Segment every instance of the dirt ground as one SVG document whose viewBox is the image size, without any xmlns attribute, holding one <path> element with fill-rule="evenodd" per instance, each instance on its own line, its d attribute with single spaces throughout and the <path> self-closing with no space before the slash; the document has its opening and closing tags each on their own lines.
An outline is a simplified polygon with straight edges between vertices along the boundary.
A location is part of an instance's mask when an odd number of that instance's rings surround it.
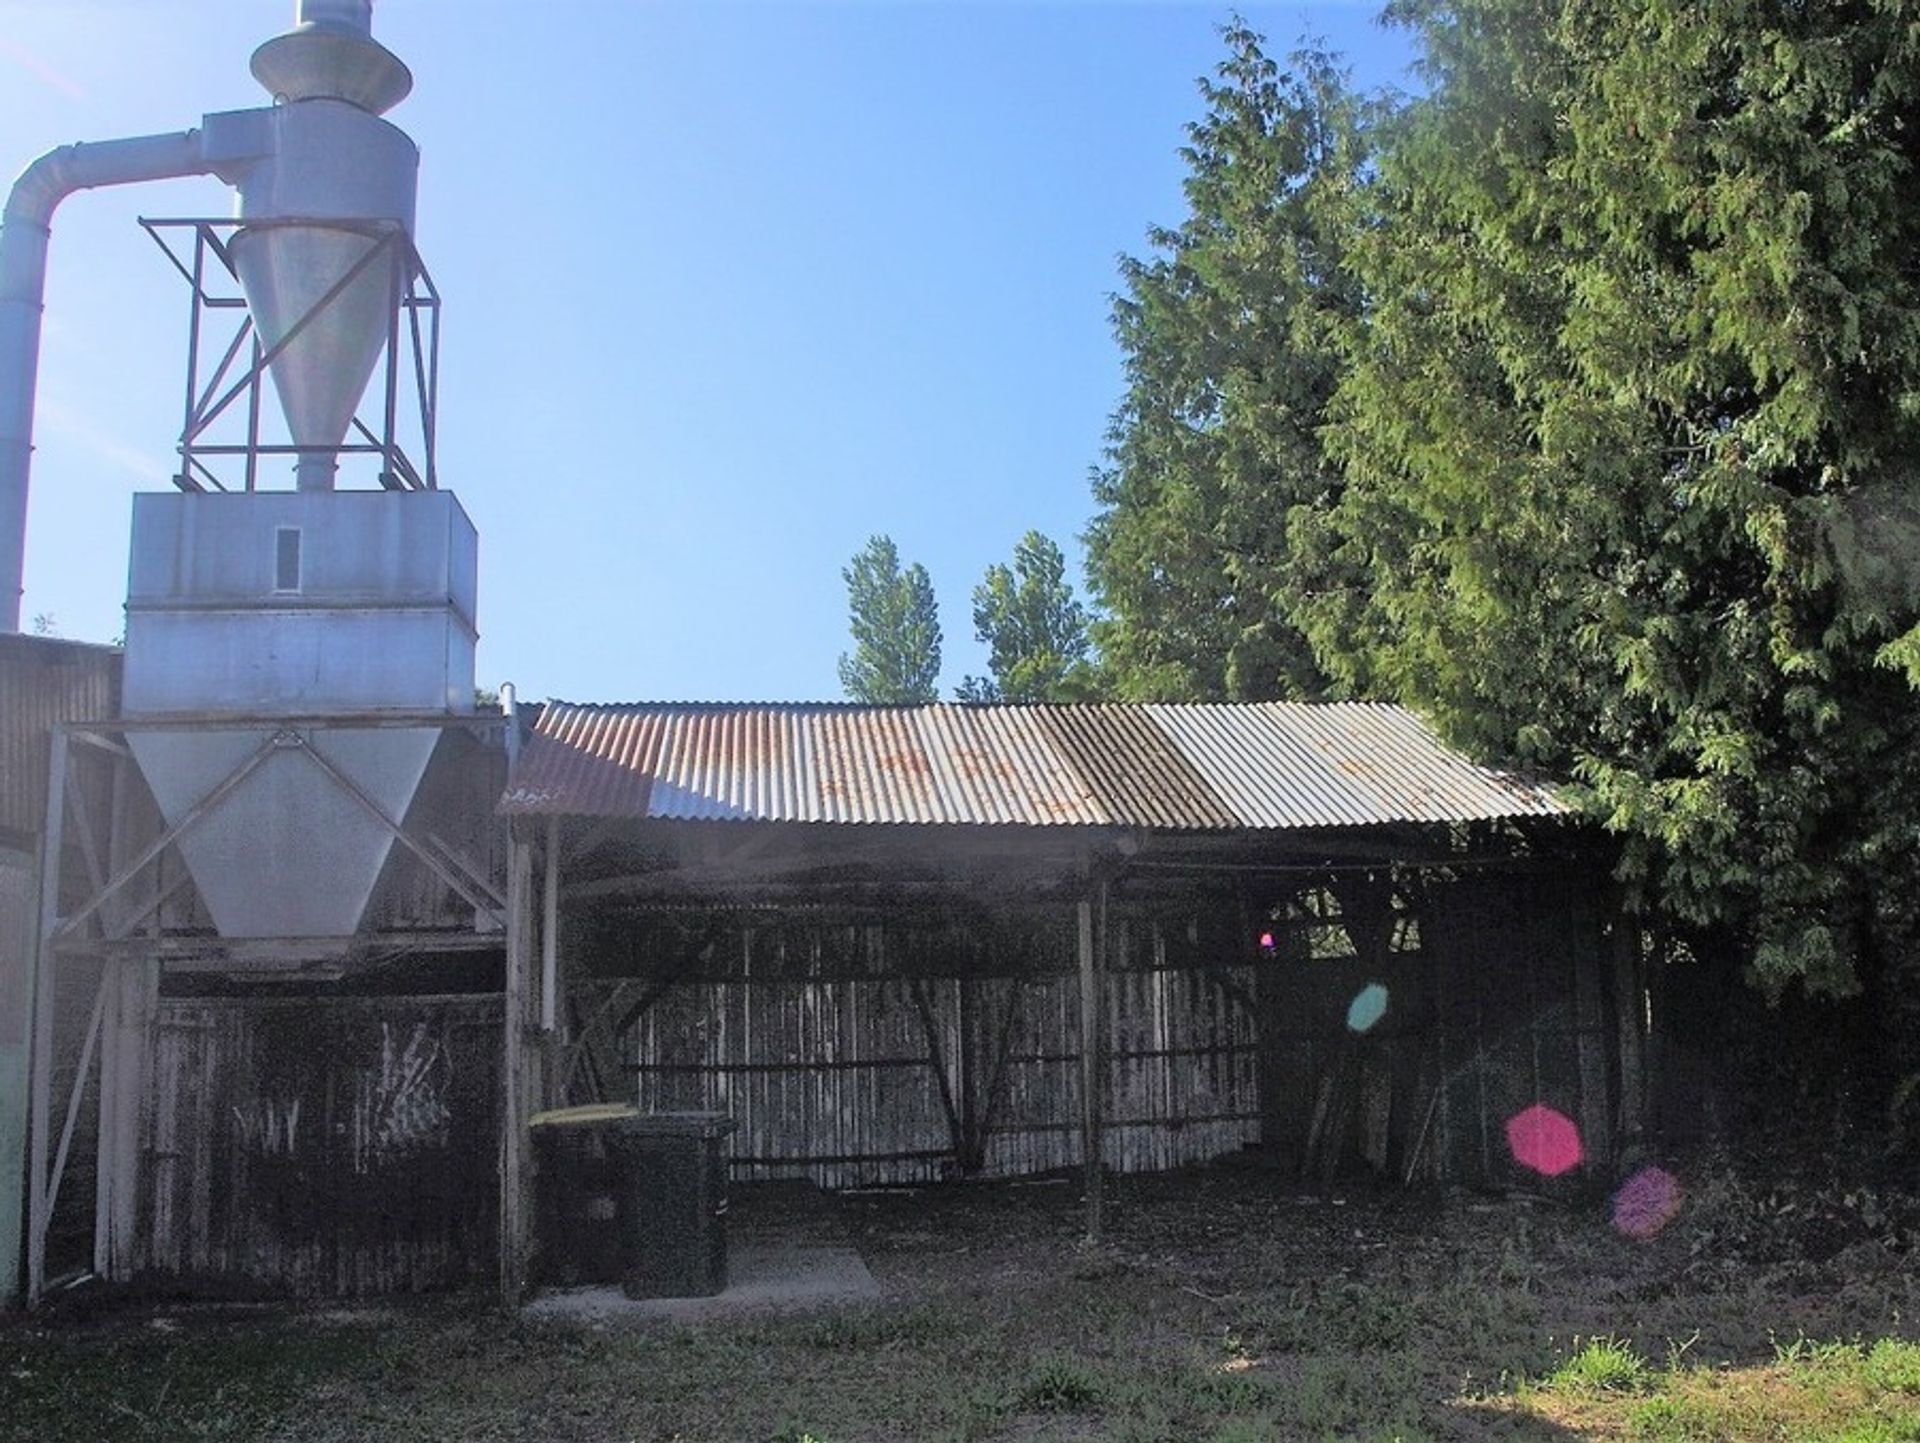
<svg viewBox="0 0 1920 1443">
<path fill-rule="evenodd" d="M 795 1313 L 757 1313 L 690 1324 L 556 1326 L 507 1317 L 483 1297 L 429 1299 L 364 1308 L 182 1308 L 75 1294 L 48 1314 L 0 1333 L 0 1438 L 528 1439 L 902 1443 L 908 1439 L 1033 1440 L 1484 1439 L 1616 1437 L 1514 1407 L 1516 1395 L 1598 1336 L 1618 1340 L 1660 1367 L 1772 1364 L 1797 1341 L 1912 1337 L 1920 1321 L 1920 1201 L 1903 1189 L 1806 1176 L 1755 1182 L 1772 1171 L 1708 1154 L 1666 1162 L 1682 1187 L 1676 1216 L 1645 1241 L 1617 1233 L 1604 1187 L 1546 1197 L 1369 1190 L 1303 1191 L 1279 1173 L 1239 1160 L 1173 1175 L 1109 1179 L 1104 1237 L 1087 1244 L 1077 1179 L 824 1196 L 799 1184 L 736 1189 L 735 1236 L 854 1245 L 885 1289 L 882 1302 Z"/>
</svg>

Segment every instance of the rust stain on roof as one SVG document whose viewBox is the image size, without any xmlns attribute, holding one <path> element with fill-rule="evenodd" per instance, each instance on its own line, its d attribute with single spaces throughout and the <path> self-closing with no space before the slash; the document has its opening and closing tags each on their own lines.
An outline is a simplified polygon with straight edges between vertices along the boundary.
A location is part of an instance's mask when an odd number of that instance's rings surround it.
<svg viewBox="0 0 1920 1443">
<path fill-rule="evenodd" d="M 1261 830 L 1564 815 L 1570 811 L 1545 784 L 1476 765 L 1444 745 L 1411 711 L 1377 703 L 1128 704 L 878 707 L 842 704 L 720 705 L 682 704 L 583 705 L 556 701 L 544 706 L 500 805 L 507 813 L 674 819 L 891 824 L 1139 827 L 1170 830 Z"/>
</svg>

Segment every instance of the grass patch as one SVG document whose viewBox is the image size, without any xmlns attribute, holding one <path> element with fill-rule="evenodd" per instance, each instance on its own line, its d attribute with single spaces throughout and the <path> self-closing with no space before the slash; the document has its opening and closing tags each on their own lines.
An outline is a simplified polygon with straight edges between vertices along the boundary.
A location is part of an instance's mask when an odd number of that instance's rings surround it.
<svg viewBox="0 0 1920 1443">
<path fill-rule="evenodd" d="M 1540 1387 L 1521 1391 L 1512 1411 L 1550 1422 L 1580 1438 L 1631 1440 L 1635 1443 L 1768 1443 L 1788 1439 L 1806 1443 L 1915 1443 L 1920 1433 L 1920 1345 L 1894 1338 L 1866 1344 L 1801 1339 L 1775 1348 L 1774 1362 L 1732 1367 L 1692 1365 L 1656 1371 L 1611 1339 L 1588 1344 Z"/>
<path fill-rule="evenodd" d="M 1012 1401 L 1014 1412 L 1091 1412 L 1099 1409 L 1108 1391 L 1098 1371 L 1073 1357 L 1053 1355 L 1038 1359 L 1027 1371 L 1015 1390 Z"/>
<path fill-rule="evenodd" d="M 1641 1390 L 1649 1380 L 1648 1363 L 1627 1343 L 1609 1336 L 1589 1340 L 1548 1377 L 1545 1386 L 1552 1389 L 1609 1392 L 1632 1392 Z"/>
<path fill-rule="evenodd" d="M 1920 1350 L 1902 1319 L 1920 1316 L 1920 1256 L 1892 1255 L 1816 1290 L 1804 1270 L 1724 1272 L 1728 1284 L 1686 1284 L 1677 1262 L 1693 1247 L 1682 1218 L 1651 1247 L 1627 1246 L 1579 1206 L 1332 1203 L 1277 1195 L 1271 1179 L 1212 1176 L 1118 1187 L 1108 1245 L 1097 1255 L 1074 1246 L 1077 1215 L 1024 1192 L 978 1190 L 858 1203 L 859 1243 L 889 1291 L 883 1302 L 806 1313 L 739 1315 L 680 1325 L 516 1322 L 480 1298 L 394 1303 L 369 1316 L 281 1311 L 129 1310 L 0 1327 L 0 1443 L 177 1443 L 242 1439 L 268 1443 L 525 1443 L 606 1443 L 676 1439 L 683 1443 L 1372 1443 L 1503 1438 L 1571 1443 L 1920 1443 Z"/>
</svg>

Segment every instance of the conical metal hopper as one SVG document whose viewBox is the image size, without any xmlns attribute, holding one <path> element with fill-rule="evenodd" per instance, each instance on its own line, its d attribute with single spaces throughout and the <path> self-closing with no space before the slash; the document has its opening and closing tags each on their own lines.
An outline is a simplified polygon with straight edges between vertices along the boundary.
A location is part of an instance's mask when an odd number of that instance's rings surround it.
<svg viewBox="0 0 1920 1443">
<path fill-rule="evenodd" d="M 229 250 L 261 342 L 269 352 L 286 342 L 269 366 L 294 445 L 303 448 L 295 467 L 296 485 L 301 490 L 332 490 L 340 447 L 388 335 L 396 300 L 396 271 L 405 250 L 390 243 L 368 261 L 383 240 L 355 230 L 310 224 L 250 226 L 234 237 Z M 350 274 L 344 289 L 329 295 Z"/>
<path fill-rule="evenodd" d="M 392 845 L 392 833 L 314 758 L 323 758 L 391 819 L 402 820 L 440 735 L 436 728 L 312 729 L 297 743 L 270 747 L 263 760 L 184 832 L 177 843 L 220 935 L 226 938 L 345 938 L 355 934 Z M 276 737 L 274 728 L 196 732 L 133 732 L 128 741 L 168 823 L 176 826 Z"/>
</svg>

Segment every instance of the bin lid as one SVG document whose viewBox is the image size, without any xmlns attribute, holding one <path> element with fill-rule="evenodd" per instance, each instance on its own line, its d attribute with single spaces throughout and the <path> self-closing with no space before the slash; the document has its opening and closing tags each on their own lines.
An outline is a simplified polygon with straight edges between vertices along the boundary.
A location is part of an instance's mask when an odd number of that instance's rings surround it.
<svg viewBox="0 0 1920 1443">
<path fill-rule="evenodd" d="M 631 1137 L 685 1137 L 716 1138 L 731 1134 L 738 1125 L 729 1114 L 714 1112 L 686 1111 L 635 1114 L 622 1121 L 618 1127 L 621 1134 Z"/>
<path fill-rule="evenodd" d="M 616 1122 L 635 1117 L 638 1109 L 632 1104 L 615 1103 L 603 1103 L 548 1110 L 534 1114 L 529 1120 L 529 1127 L 585 1125 Z"/>
</svg>

